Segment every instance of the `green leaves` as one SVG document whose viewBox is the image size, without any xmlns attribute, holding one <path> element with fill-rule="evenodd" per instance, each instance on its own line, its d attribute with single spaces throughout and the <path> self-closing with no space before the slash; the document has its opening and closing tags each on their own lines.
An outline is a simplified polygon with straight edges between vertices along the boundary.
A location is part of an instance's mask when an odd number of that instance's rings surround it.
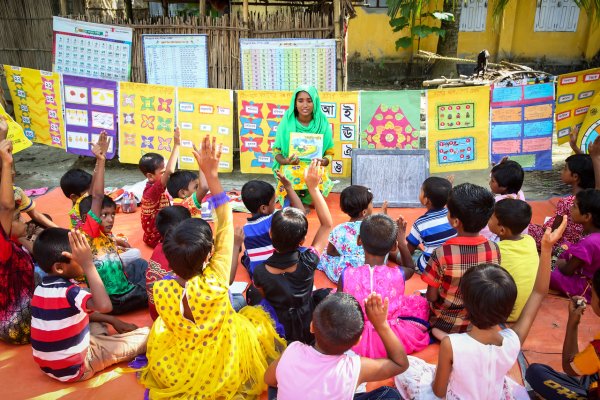
<svg viewBox="0 0 600 400">
<path fill-rule="evenodd" d="M 412 37 L 408 36 L 405 36 L 400 38 L 395 42 L 396 46 L 396 49 L 403 48 L 408 48 L 412 46 Z"/>
</svg>

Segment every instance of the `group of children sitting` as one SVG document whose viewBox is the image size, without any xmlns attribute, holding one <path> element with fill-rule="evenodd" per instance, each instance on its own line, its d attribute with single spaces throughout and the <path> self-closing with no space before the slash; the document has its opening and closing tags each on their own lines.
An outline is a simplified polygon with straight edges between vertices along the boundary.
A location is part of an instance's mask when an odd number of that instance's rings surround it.
<svg viewBox="0 0 600 400">
<path fill-rule="evenodd" d="M 29 248 L 20 212 L 36 209 L 14 184 L 12 145 L 5 137 L 0 137 L 0 338 L 10 343 L 31 343 L 34 359 L 45 374 L 64 382 L 84 381 L 108 366 L 146 353 L 147 362 L 138 375 L 150 398 L 257 398 L 268 386 L 271 399 L 332 398 L 340 399 L 459 398 L 519 398 L 525 390 L 508 377 L 549 287 L 572 298 L 563 367 L 568 375 L 595 374 L 599 365 L 597 347 L 577 352 L 577 324 L 587 301 L 600 316 L 600 191 L 594 188 L 600 174 L 600 140 L 590 146 L 590 155 L 569 156 L 560 179 L 572 187 L 572 195 L 560 200 L 554 217 L 541 226 L 531 224 L 532 211 L 521 190 L 525 174 L 518 163 L 506 159 L 491 169 L 490 190 L 467 182 L 454 187 L 448 179 L 432 177 L 423 182 L 419 198 L 427 210 L 410 229 L 402 216 L 394 220 L 384 213 L 373 215 L 373 195 L 368 188 L 354 185 L 341 191 L 340 206 L 350 219 L 334 228 L 331 214 L 318 186 L 324 168 L 315 160 L 307 168 L 305 182 L 320 224 L 311 243 L 305 243 L 309 225 L 303 206 L 288 180 L 279 175 L 291 206 L 277 210 L 273 185 L 253 179 L 242 187 L 242 200 L 252 215 L 243 227 L 234 229 L 231 208 L 218 176 L 220 149 L 207 135 L 194 153 L 199 172 L 174 171 L 181 140 L 176 129 L 172 152 L 167 164 L 160 154 L 147 153 L 138 164 L 147 181 L 140 206 L 144 242 L 154 250 L 148 263 L 123 239 L 112 235 L 117 205 L 104 191 L 104 164 L 109 141 L 104 133 L 92 149 L 97 161 L 92 176 L 81 170 L 69 170 L 61 180 L 62 191 L 72 201 L 71 230 L 56 227 L 46 216 L 39 222 L 43 228 Z M 529 385 L 547 398 L 559 398 L 567 389 L 584 397 L 589 381 L 576 383 L 546 366 L 534 364 L 527 373 Z M 153 327 L 141 329 L 114 316 L 149 306 Z M 239 261 L 253 278 L 245 298 L 229 292 Z M 409 354 L 422 350 L 434 340 L 441 341 L 437 368 Z M 362 383 L 389 379 L 394 378 L 395 388 L 384 386 L 370 392 L 354 393 Z M 416 274 L 428 285 L 425 293 L 405 293 L 405 283 Z M 317 268 L 336 284 L 338 289 L 315 289 L 314 276 Z M 213 227 L 201 217 L 202 201 L 208 201 L 213 212 Z M 111 324 L 117 333 L 109 336 L 105 324 Z"/>
</svg>

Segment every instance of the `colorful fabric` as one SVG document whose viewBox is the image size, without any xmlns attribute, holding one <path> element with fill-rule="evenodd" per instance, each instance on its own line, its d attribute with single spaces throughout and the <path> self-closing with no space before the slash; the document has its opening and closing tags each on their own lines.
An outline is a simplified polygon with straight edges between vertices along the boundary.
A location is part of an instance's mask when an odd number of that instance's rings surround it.
<svg viewBox="0 0 600 400">
<path fill-rule="evenodd" d="M 571 363 L 571 366 L 578 375 L 592 375 L 600 372 L 600 333 L 595 336 L 593 341 L 582 351 L 576 355 Z"/>
<path fill-rule="evenodd" d="M 244 232 L 244 244 L 245 250 L 242 262 L 252 278 L 254 269 L 272 255 L 274 251 L 270 235 L 270 231 L 273 214 L 268 215 L 257 215 L 249 218 L 243 228 Z"/>
<path fill-rule="evenodd" d="M 304 177 L 310 162 L 300 161 L 299 165 L 285 165 L 280 168 L 280 172 L 292 183 L 296 192 L 302 201 L 303 204 L 312 204 L 312 198 L 309 193 L 304 182 Z M 324 169 L 318 188 L 325 198 L 330 193 L 334 185 L 329 176 L 327 169 Z M 281 205 L 284 205 L 287 196 L 287 192 L 281 182 L 278 180 L 276 191 L 277 199 Z"/>
<path fill-rule="evenodd" d="M 332 282 L 337 283 L 343 270 L 348 267 L 358 267 L 364 265 L 364 251 L 363 247 L 357 244 L 357 239 L 360 231 L 361 221 L 351 221 L 336 226 L 331 232 L 329 236 L 329 241 L 336 249 L 339 254 L 338 256 L 332 256 L 324 252 L 321 256 L 318 269 L 324 271 L 327 276 Z"/>
<path fill-rule="evenodd" d="M 447 218 L 448 210 L 444 208 L 439 210 L 429 210 L 422 216 L 418 218 L 413 225 L 409 234 L 406 238 L 407 242 L 416 247 L 423 243 L 423 251 L 417 260 L 416 265 L 422 273 L 424 270 L 431 255 L 435 249 L 443 244 L 449 239 L 455 237 L 457 233 L 455 229 L 451 227 Z"/>
<path fill-rule="evenodd" d="M 159 317 L 152 326 L 147 347 L 148 366 L 141 371 L 141 383 L 149 389 L 149 397 L 153 399 L 168 398 L 202 398 L 206 399 L 227 398 L 257 399 L 266 388 L 264 381 L 264 373 L 268 365 L 279 356 L 286 344 L 275 332 L 272 321 L 262 309 L 254 307 L 245 307 L 237 314 L 230 305 L 228 293 L 234 230 L 230 205 L 226 203 L 215 209 L 215 251 L 202 273 L 188 280 L 183 288 L 176 280 L 161 280 L 154 285 L 154 298 Z M 193 320 L 186 319 L 180 312 L 183 296 L 187 297 Z"/>
<path fill-rule="evenodd" d="M 177 205 L 185 207 L 189 210 L 192 218 L 202 218 L 202 203 L 198 201 L 197 197 L 195 192 L 191 195 L 184 199 L 180 198 L 173 198 L 173 205 Z"/>
<path fill-rule="evenodd" d="M 159 317 L 155 306 L 153 294 L 153 287 L 155 283 L 163 279 L 172 271 L 162 249 L 163 244 L 159 243 L 155 248 L 149 261 L 147 270 L 146 271 L 146 287 L 148 298 L 149 313 L 154 321 Z"/>
<path fill-rule="evenodd" d="M 387 358 L 387 352 L 381 339 L 370 321 L 366 318 L 365 301 L 371 293 L 376 292 L 383 298 L 389 298 L 388 323 L 391 329 L 402 342 L 407 354 L 422 350 L 429 345 L 430 340 L 428 332 L 428 325 L 429 311 L 427 301 L 424 297 L 417 295 L 404 296 L 405 282 L 403 272 L 399 267 L 377 266 L 362 265 L 356 268 L 346 268 L 342 273 L 343 291 L 350 294 L 356 298 L 360 304 L 365 318 L 365 326 L 359 343 L 351 349 L 361 356 L 372 358 Z"/>
<path fill-rule="evenodd" d="M 87 193 L 77 199 L 75 203 L 71 209 L 68 214 L 69 216 L 71 229 L 81 229 L 84 223 L 82 217 L 81 219 L 80 210 L 80 204 L 82 200 L 86 197 L 87 197 Z"/>
<path fill-rule="evenodd" d="M 26 213 L 31 211 L 35 209 L 35 202 L 26 195 L 23 189 L 19 187 L 13 186 L 14 198 L 15 204 L 15 208 L 16 212 L 22 213 Z"/>
<path fill-rule="evenodd" d="M 449 240 L 433 252 L 421 279 L 430 286 L 438 289 L 439 293 L 438 300 L 430 304 L 431 312 L 430 320 L 431 326 L 448 333 L 466 332 L 469 324 L 459 286 L 464 273 L 471 268 L 484 263 L 493 263 L 500 264 L 500 252 L 496 243 L 491 242 L 482 236 L 474 237 L 458 236 Z"/>
<path fill-rule="evenodd" d="M 32 312 L 31 340 L 34 361 L 38 364 L 44 373 L 62 382 L 72 382 L 80 379 L 84 371 L 84 363 L 90 343 L 89 320 L 87 303 L 93 296 L 88 292 L 83 290 L 72 281 L 67 280 L 59 276 L 48 275 L 42 279 L 42 283 L 35 290 L 31 304 Z"/>
<path fill-rule="evenodd" d="M 147 182 L 146 186 L 143 192 L 141 203 L 141 220 L 143 231 L 144 231 L 143 238 L 144 243 L 153 248 L 158 244 L 161 239 L 160 234 L 155 225 L 156 216 L 161 209 L 170 205 L 169 199 L 165 193 L 166 188 L 162 184 L 160 180 L 153 182 Z"/>
</svg>

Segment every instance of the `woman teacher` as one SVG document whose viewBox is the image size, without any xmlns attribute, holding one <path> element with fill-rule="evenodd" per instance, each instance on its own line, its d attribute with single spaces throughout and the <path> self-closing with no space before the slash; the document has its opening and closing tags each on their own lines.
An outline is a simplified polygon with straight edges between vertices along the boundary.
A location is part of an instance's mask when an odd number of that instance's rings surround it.
<svg viewBox="0 0 600 400">
<path fill-rule="evenodd" d="M 328 167 L 331 162 L 334 152 L 332 131 L 326 116 L 321 110 L 320 101 L 316 88 L 312 86 L 299 86 L 292 96 L 290 107 L 285 113 L 277 129 L 276 138 L 273 147 L 273 153 L 275 157 L 272 168 L 277 179 L 277 171 L 290 181 L 304 204 L 309 205 L 313 202 L 307 190 L 304 180 L 304 173 L 306 168 L 310 163 L 312 159 L 319 159 L 322 167 Z M 325 197 L 330 193 L 333 186 L 326 168 L 319 188 Z M 290 151 L 290 139 L 293 132 L 295 138 L 300 137 L 299 141 L 308 145 L 300 147 L 310 156 L 303 155 L 301 151 Z M 282 184 L 278 181 L 276 195 L 282 206 L 287 194 Z M 316 153 L 311 154 L 311 149 L 318 149 Z M 303 136 L 313 139 L 303 140 Z"/>
</svg>

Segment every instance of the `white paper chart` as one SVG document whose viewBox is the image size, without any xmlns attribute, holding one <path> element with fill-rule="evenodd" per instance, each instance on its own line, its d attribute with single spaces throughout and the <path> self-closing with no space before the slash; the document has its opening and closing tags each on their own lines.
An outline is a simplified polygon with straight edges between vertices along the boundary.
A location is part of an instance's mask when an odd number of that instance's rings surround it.
<svg viewBox="0 0 600 400">
<path fill-rule="evenodd" d="M 291 91 L 302 85 L 313 85 L 320 91 L 336 91 L 336 44 L 334 39 L 240 39 L 240 47 L 242 62 L 242 85 L 244 90 L 270 90 Z"/>
<path fill-rule="evenodd" d="M 193 88 L 208 88 L 208 68 L 207 45 L 207 35 L 142 35 L 146 76 L 147 83 Z"/>
<path fill-rule="evenodd" d="M 54 36 L 53 57 L 53 71 L 67 74 L 120 81 L 129 81 L 131 74 L 131 54 L 133 29 L 124 27 L 98 24 L 57 17 L 53 17 L 53 32 Z"/>
</svg>

